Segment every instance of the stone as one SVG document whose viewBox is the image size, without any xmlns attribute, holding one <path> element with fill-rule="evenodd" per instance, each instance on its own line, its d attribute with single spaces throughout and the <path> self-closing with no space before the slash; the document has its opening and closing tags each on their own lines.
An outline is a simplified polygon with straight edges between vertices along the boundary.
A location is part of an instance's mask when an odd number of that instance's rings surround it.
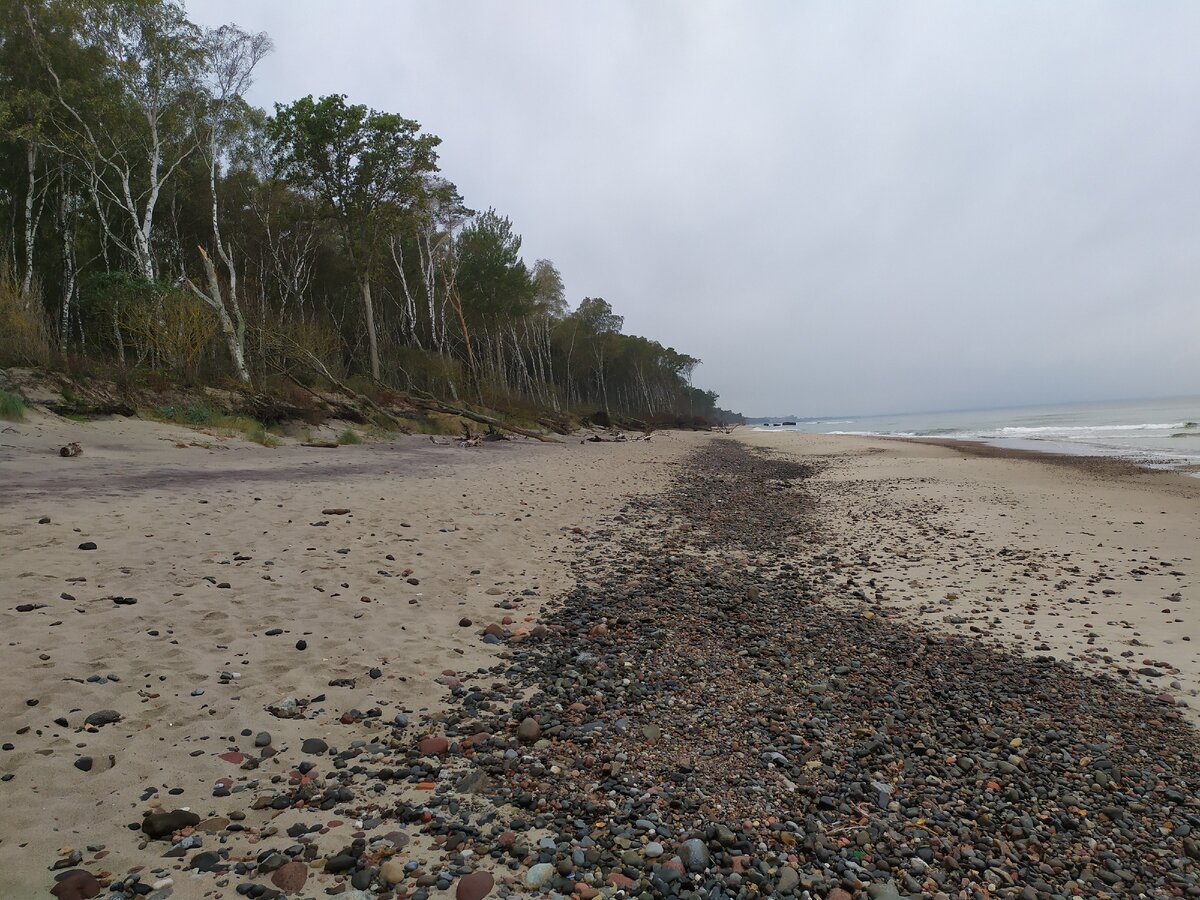
<svg viewBox="0 0 1200 900">
<path fill-rule="evenodd" d="M 256 747 L 266 747 L 270 745 L 272 741 L 272 737 L 269 732 L 263 731 L 257 734 L 254 742 Z"/>
<path fill-rule="evenodd" d="M 272 873 L 271 882 L 277 888 L 285 893 L 293 893 L 301 890 L 305 885 L 308 875 L 308 867 L 301 861 L 290 861 L 281 866 Z"/>
<path fill-rule="evenodd" d="M 326 753 L 329 750 L 328 745 L 324 740 L 317 738 L 310 738 L 303 741 L 301 751 L 306 754 L 319 755 Z"/>
<path fill-rule="evenodd" d="M 354 868 L 357 864 L 357 858 L 348 854 L 338 854 L 327 859 L 324 868 L 324 872 L 335 873 L 340 873 L 348 871 Z"/>
<path fill-rule="evenodd" d="M 420 753 L 427 756 L 434 755 L 441 756 L 447 754 L 449 749 L 449 742 L 446 737 L 437 735 L 428 735 L 420 740 L 417 745 Z"/>
<path fill-rule="evenodd" d="M 403 863 L 396 859 L 391 859 L 384 863 L 379 870 L 379 875 L 380 879 L 385 885 L 390 886 L 397 884 L 404 880 L 405 876 L 405 869 Z"/>
<path fill-rule="evenodd" d="M 799 886 L 799 874 L 796 869 L 790 866 L 786 866 L 780 872 L 776 887 L 776 890 L 781 893 L 793 891 Z"/>
<path fill-rule="evenodd" d="M 455 900 L 482 900 L 490 893 L 496 881 L 490 872 L 480 870 L 467 875 L 460 879 L 456 888 Z"/>
<path fill-rule="evenodd" d="M 92 713 L 85 720 L 85 725 L 87 725 L 99 728 L 105 725 L 116 723 L 121 719 L 121 715 L 117 711 L 109 709 L 103 709 Z"/>
<path fill-rule="evenodd" d="M 517 729 L 517 736 L 520 741 L 527 743 L 531 743 L 537 741 L 541 734 L 541 728 L 537 720 L 531 717 L 526 717 L 520 724 Z"/>
<path fill-rule="evenodd" d="M 101 894 L 101 887 L 97 878 L 88 871 L 80 869 L 74 869 L 65 872 L 58 877 L 51 893 L 60 900 L 89 900 Z"/>
<path fill-rule="evenodd" d="M 703 872 L 707 867 L 709 862 L 709 851 L 704 841 L 698 838 L 692 838 L 682 843 L 679 848 L 679 854 L 688 872 L 697 873 Z"/>
<path fill-rule="evenodd" d="M 172 811 L 152 813 L 143 819 L 141 830 L 151 839 L 160 839 L 169 837 L 174 833 L 186 827 L 193 827 L 199 824 L 201 817 L 190 811 L 177 809 Z"/>
<path fill-rule="evenodd" d="M 549 863 L 539 863 L 530 867 L 523 880 L 523 884 L 527 887 L 533 889 L 539 889 L 543 887 L 548 883 L 555 873 L 555 867 Z"/>
</svg>

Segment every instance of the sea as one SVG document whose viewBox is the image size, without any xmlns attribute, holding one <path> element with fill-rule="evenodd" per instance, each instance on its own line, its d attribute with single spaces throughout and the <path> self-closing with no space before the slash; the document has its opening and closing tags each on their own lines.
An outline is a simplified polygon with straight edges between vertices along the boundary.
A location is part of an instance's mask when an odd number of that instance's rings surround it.
<svg viewBox="0 0 1200 900">
<path fill-rule="evenodd" d="M 1200 396 L 1163 399 L 1078 403 L 1033 407 L 859 416 L 837 416 L 771 419 L 769 423 L 751 426 L 757 431 L 787 431 L 830 434 L 937 438 L 986 442 L 994 446 L 1051 453 L 1116 457 L 1150 468 L 1177 469 L 1200 478 Z"/>
</svg>

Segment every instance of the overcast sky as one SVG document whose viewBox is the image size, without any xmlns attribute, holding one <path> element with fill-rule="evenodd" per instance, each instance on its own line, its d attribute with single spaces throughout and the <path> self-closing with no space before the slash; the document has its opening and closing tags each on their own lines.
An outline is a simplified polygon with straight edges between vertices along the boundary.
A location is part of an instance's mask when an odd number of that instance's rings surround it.
<svg viewBox="0 0 1200 900">
<path fill-rule="evenodd" d="M 474 209 L 497 207 L 523 235 L 525 259 L 550 258 L 563 274 L 570 300 L 602 295 L 636 332 L 704 359 L 695 380 L 745 414 L 823 414 L 929 410 L 1200 393 L 1200 2 L 1005 2 L 631 2 L 404 0 L 187 0 L 191 16 L 205 26 L 229 22 L 271 33 L 276 51 L 262 63 L 251 100 L 259 105 L 330 93 L 413 118 L 442 138 L 441 165 Z"/>
</svg>

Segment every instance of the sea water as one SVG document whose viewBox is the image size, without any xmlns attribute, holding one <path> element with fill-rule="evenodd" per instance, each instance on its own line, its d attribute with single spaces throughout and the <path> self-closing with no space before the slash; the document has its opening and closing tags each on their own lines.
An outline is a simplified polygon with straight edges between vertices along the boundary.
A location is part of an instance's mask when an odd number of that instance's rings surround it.
<svg viewBox="0 0 1200 900">
<path fill-rule="evenodd" d="M 1200 396 L 1167 399 L 1071 404 L 1037 407 L 863 416 L 836 416 L 770 420 L 770 424 L 753 426 L 755 430 L 858 435 L 935 438 L 980 441 L 996 446 L 1046 452 L 1120 457 L 1148 467 L 1200 471 Z"/>
</svg>

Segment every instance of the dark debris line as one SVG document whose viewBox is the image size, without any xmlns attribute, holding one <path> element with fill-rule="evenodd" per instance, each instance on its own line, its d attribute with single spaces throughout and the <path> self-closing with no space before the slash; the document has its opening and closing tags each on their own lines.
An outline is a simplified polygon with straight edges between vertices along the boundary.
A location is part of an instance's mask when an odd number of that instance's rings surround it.
<svg viewBox="0 0 1200 900">
<path fill-rule="evenodd" d="M 803 486 L 813 467 L 765 457 L 724 439 L 699 450 L 666 493 L 633 501 L 592 544 L 580 565 L 580 585 L 548 612 L 549 637 L 515 647 L 502 685 L 461 689 L 446 729 L 450 738 L 488 732 L 470 761 L 487 776 L 489 799 L 521 809 L 517 822 L 473 830 L 478 846 L 545 891 L 650 897 L 1139 897 L 1200 896 L 1200 849 L 1191 830 L 1200 825 L 1197 734 L 1152 698 L 1046 658 L 1014 657 L 961 639 L 940 637 L 877 617 L 865 603 L 856 612 L 821 604 L 820 591 L 793 563 L 822 549 L 814 505 Z M 514 835 L 522 828 L 546 829 L 550 840 Z M 518 689 L 533 689 L 528 701 L 511 704 Z"/>
</svg>

